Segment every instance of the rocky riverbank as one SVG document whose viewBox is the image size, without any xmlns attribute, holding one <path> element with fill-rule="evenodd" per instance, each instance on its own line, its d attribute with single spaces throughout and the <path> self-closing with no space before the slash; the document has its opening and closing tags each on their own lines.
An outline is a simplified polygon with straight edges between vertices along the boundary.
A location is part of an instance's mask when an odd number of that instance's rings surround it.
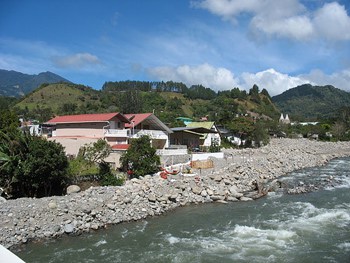
<svg viewBox="0 0 350 263">
<path fill-rule="evenodd" d="M 308 167 L 323 165 L 332 158 L 350 156 L 350 142 L 344 142 L 333 143 L 312 141 L 301 139 L 296 140 L 286 139 L 273 139 L 269 145 L 258 149 L 232 150 L 225 150 L 225 158 L 221 160 L 217 159 L 213 160 L 215 168 L 209 169 L 195 170 L 196 176 L 184 176 L 174 175 L 165 180 L 158 176 L 147 175 L 143 178 L 127 181 L 125 185 L 120 187 L 92 187 L 85 191 L 64 196 L 57 196 L 39 199 L 27 198 L 6 201 L 0 204 L 0 244 L 6 247 L 17 245 L 33 240 L 55 238 L 64 235 L 72 235 L 95 230 L 117 223 L 142 219 L 150 216 L 159 215 L 171 209 L 189 204 L 209 202 L 248 201 L 261 196 L 277 187 L 275 178 L 297 169 Z"/>
</svg>

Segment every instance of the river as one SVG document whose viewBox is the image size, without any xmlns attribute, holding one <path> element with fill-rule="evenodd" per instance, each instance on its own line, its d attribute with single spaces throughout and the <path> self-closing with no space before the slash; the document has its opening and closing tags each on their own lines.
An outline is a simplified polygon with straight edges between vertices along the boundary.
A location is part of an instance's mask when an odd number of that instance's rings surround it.
<svg viewBox="0 0 350 263">
<path fill-rule="evenodd" d="M 294 171 L 281 179 L 291 187 L 311 182 L 328 184 L 326 187 L 311 193 L 296 195 L 287 195 L 282 192 L 272 193 L 258 200 L 246 202 L 236 202 L 225 204 L 215 203 L 182 207 L 164 215 L 137 222 L 124 223 L 91 233 L 49 241 L 27 244 L 14 252 L 26 262 L 46 263 L 63 262 L 168 262 L 283 262 L 350 262 L 350 158 L 333 159 L 326 166 Z"/>
</svg>

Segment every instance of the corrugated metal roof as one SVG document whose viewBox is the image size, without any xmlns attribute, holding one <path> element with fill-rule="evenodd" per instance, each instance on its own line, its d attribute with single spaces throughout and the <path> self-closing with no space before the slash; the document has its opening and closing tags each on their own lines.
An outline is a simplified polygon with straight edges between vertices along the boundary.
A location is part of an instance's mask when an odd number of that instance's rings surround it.
<svg viewBox="0 0 350 263">
<path fill-rule="evenodd" d="M 187 123 L 187 127 L 202 127 L 210 130 L 211 129 L 213 128 L 214 124 L 214 122 L 192 122 L 188 124 Z"/>
<path fill-rule="evenodd" d="M 119 119 L 124 122 L 129 122 L 129 121 L 123 114 L 116 112 L 118 113 L 109 113 L 89 114 L 69 115 L 59 116 L 55 117 L 47 122 L 46 121 L 47 124 L 64 123 L 71 123 L 92 122 L 106 122 L 110 120 L 115 117 Z"/>
</svg>

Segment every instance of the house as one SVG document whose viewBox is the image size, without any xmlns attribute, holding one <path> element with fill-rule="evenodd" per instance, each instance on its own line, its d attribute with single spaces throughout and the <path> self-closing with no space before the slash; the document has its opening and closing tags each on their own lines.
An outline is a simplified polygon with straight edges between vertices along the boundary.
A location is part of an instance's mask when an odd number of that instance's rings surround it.
<svg viewBox="0 0 350 263">
<path fill-rule="evenodd" d="M 44 124 L 47 126 L 51 126 L 51 134 L 48 134 L 49 140 L 54 140 L 62 144 L 65 148 L 66 153 L 70 155 L 77 155 L 80 148 L 84 144 L 96 142 L 99 139 L 105 139 L 112 147 L 115 145 L 128 145 L 129 131 L 124 126 L 130 122 L 127 117 L 120 113 L 101 113 L 99 114 L 91 114 L 69 115 L 55 117 Z"/>
<path fill-rule="evenodd" d="M 177 117 L 176 119 L 177 121 L 181 121 L 186 125 L 192 122 L 193 120 L 191 118 L 183 117 Z"/>
<path fill-rule="evenodd" d="M 138 138 L 142 136 L 146 135 L 150 137 L 152 146 L 157 149 L 164 149 L 170 147 L 170 134 L 174 132 L 169 128 L 152 113 L 143 113 L 139 114 L 124 114 L 128 118 L 130 122 L 125 124 L 125 127 L 128 131 L 129 136 L 129 140 L 133 138 Z"/>
<path fill-rule="evenodd" d="M 200 139 L 200 146 L 208 147 L 212 145 L 212 143 L 216 143 L 217 145 L 221 145 L 221 136 L 219 130 L 215 124 L 215 122 L 192 122 L 188 124 L 187 127 L 205 128 L 205 129 L 213 131 L 213 133 L 203 133 Z"/>
<path fill-rule="evenodd" d="M 173 148 L 179 145 L 183 145 L 187 146 L 187 148 L 195 151 L 197 149 L 202 145 L 202 140 L 203 134 L 213 133 L 217 133 L 215 131 L 211 130 L 201 127 L 178 127 L 170 129 L 174 132 L 170 135 L 170 142 Z"/>
<path fill-rule="evenodd" d="M 169 134 L 173 132 L 152 113 L 134 114 L 128 114 L 124 115 L 120 113 L 101 113 L 99 114 L 86 114 L 59 116 L 52 119 L 44 124 L 50 126 L 52 131 L 48 139 L 54 140 L 62 144 L 65 148 L 67 154 L 73 155 L 77 155 L 80 147 L 87 143 L 95 142 L 99 139 L 104 139 L 109 143 L 114 151 L 125 151 L 128 147 L 131 139 L 146 135 L 150 137 L 153 146 L 158 149 L 163 149 L 169 146 Z"/>
</svg>

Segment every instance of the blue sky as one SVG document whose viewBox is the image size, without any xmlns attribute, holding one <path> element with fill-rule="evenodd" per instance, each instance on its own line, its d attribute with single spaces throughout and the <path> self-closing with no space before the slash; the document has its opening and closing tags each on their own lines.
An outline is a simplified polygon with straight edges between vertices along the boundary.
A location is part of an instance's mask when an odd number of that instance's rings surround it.
<svg viewBox="0 0 350 263">
<path fill-rule="evenodd" d="M 100 89 L 104 82 L 127 80 L 165 81 L 170 80 L 182 82 L 188 85 L 201 84 L 216 90 L 224 90 L 236 87 L 248 90 L 255 84 L 268 90 L 271 95 L 277 95 L 288 89 L 304 83 L 319 85 L 330 84 L 350 92 L 350 1 L 292 0 L 129 0 L 92 0 L 88 1 L 78 0 L 44 0 L 2 0 L 0 4 L 0 68 L 18 71 L 29 74 L 37 74 L 44 71 L 51 71 L 74 82 Z"/>
</svg>

